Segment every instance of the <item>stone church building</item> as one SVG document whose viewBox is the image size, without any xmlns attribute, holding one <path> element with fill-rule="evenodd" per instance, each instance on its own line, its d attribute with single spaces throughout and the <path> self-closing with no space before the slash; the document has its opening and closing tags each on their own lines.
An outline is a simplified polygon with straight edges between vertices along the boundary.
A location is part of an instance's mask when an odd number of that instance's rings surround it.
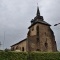
<svg viewBox="0 0 60 60">
<path fill-rule="evenodd" d="M 29 30 L 27 34 L 27 38 L 23 40 L 22 40 L 19 42 L 11 46 L 11 50 L 14 51 L 22 51 L 20 52 L 25 51 L 23 52 L 31 51 L 35 51 L 48 52 L 53 52 L 57 51 L 57 47 L 55 39 L 54 33 L 50 27 L 51 25 L 48 23 L 44 21 L 43 16 L 40 15 L 39 7 L 37 7 L 37 12 L 35 17 L 33 17 L 35 18 L 31 20 L 31 24 L 28 28 Z"/>
</svg>

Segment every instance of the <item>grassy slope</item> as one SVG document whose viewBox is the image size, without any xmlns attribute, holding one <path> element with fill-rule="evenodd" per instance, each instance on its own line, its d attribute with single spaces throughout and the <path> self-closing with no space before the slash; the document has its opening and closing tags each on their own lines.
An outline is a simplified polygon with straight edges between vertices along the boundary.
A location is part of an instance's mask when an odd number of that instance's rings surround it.
<svg viewBox="0 0 60 60">
<path fill-rule="evenodd" d="M 53 53 L 34 53 L 34 52 L 27 54 L 29 53 L 17 52 L 0 52 L 0 60 L 60 60 L 60 53 L 59 52 Z"/>
</svg>

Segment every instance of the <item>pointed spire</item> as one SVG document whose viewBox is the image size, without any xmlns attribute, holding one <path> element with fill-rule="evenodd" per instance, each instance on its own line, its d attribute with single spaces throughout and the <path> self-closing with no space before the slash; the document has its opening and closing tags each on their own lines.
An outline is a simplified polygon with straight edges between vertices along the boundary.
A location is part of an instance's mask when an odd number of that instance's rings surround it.
<svg viewBox="0 0 60 60">
<path fill-rule="evenodd" d="M 37 8 L 37 16 L 40 16 L 40 13 L 38 5 Z"/>
</svg>

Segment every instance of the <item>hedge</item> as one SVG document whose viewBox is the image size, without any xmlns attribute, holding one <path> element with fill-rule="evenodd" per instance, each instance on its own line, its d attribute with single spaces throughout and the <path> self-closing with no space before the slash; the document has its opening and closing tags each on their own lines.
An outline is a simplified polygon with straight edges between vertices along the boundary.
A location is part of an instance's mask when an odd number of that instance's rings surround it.
<svg viewBox="0 0 60 60">
<path fill-rule="evenodd" d="M 51 53 L 44 53 L 38 52 L 40 53 L 34 52 L 25 53 L 27 52 L 23 53 L 25 52 L 0 52 L 0 60 L 60 60 L 60 53 L 59 52 Z"/>
</svg>

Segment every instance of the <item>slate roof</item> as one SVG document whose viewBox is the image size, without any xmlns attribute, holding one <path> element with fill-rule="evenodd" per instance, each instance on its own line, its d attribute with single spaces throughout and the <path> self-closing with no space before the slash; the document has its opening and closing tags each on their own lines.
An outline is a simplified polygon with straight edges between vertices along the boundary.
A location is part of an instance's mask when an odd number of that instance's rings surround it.
<svg viewBox="0 0 60 60">
<path fill-rule="evenodd" d="M 40 20 L 41 21 L 37 21 L 32 24 L 30 24 L 32 25 L 28 27 L 28 29 L 33 26 L 37 23 L 46 25 L 51 26 L 50 24 L 44 21 Z"/>
<path fill-rule="evenodd" d="M 22 43 L 22 42 L 28 40 L 26 39 L 28 38 L 24 39 L 15 44 L 14 43 L 11 47 L 19 44 Z"/>
</svg>

